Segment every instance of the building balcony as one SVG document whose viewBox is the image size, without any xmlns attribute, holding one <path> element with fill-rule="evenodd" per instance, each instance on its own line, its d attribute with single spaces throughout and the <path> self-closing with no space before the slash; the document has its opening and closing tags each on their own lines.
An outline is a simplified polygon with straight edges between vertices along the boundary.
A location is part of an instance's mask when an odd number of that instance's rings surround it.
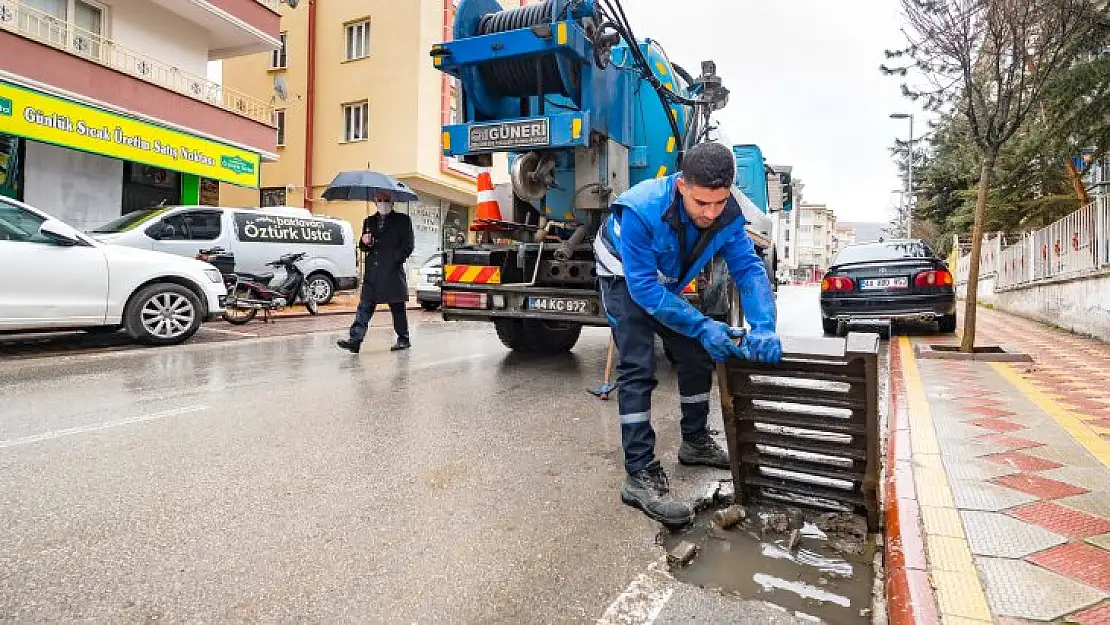
<svg viewBox="0 0 1110 625">
<path fill-rule="evenodd" d="M 0 48 L 5 50 L 1 73 L 5 72 L 135 113 L 215 137 L 229 140 L 271 154 L 276 146 L 272 104 L 227 88 L 168 63 L 128 48 L 106 37 L 37 10 L 23 0 L 0 0 Z M 185 3 L 192 0 L 176 0 Z"/>
<path fill-rule="evenodd" d="M 166 10 L 204 29 L 210 36 L 210 60 L 217 60 L 268 51 L 280 47 L 280 27 L 279 0 L 148 0 Z"/>
</svg>

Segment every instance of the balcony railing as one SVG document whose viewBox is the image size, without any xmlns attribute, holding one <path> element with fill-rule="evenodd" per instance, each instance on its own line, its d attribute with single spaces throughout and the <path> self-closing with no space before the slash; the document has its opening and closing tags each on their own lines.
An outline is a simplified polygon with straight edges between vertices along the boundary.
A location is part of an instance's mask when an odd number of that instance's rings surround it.
<svg viewBox="0 0 1110 625">
<path fill-rule="evenodd" d="M 274 106 L 120 45 L 107 38 L 76 26 L 72 23 L 42 12 L 19 0 L 0 0 L 0 28 L 158 86 L 207 103 L 252 120 L 272 126 Z"/>
</svg>

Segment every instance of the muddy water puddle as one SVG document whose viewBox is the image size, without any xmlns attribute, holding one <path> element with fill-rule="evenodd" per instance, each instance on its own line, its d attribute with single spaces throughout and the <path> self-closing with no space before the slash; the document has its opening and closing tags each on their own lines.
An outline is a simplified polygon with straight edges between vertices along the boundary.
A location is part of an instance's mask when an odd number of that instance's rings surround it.
<svg viewBox="0 0 1110 625">
<path fill-rule="evenodd" d="M 671 573 L 677 580 L 747 599 L 765 601 L 784 608 L 802 619 L 838 625 L 871 624 L 874 542 L 867 534 L 864 520 L 854 515 L 813 512 L 800 513 L 783 508 L 749 506 L 745 520 L 725 531 L 712 521 L 712 509 L 701 511 L 694 524 L 684 530 L 664 536 L 664 546 L 672 556 Z M 691 545 L 696 548 L 695 556 L 684 565 L 678 561 L 689 557 Z"/>
</svg>

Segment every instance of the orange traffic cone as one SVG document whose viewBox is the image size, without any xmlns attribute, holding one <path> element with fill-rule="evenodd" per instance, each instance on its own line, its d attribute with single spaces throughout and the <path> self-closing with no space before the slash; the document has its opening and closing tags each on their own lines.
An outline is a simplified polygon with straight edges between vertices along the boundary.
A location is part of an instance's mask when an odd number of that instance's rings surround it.
<svg viewBox="0 0 1110 625">
<path fill-rule="evenodd" d="M 493 231 L 501 229 L 502 218 L 498 202 L 494 196 L 494 190 L 490 173 L 488 169 L 483 169 L 477 176 L 477 195 L 478 199 L 476 219 L 470 226 L 470 231 Z"/>
</svg>

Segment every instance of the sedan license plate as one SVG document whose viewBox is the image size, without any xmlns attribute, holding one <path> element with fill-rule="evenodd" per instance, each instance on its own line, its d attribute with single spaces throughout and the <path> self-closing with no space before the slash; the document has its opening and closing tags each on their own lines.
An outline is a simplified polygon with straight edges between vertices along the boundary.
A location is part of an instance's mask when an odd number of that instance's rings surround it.
<svg viewBox="0 0 1110 625">
<path fill-rule="evenodd" d="M 587 300 L 549 297 L 528 297 L 528 309 L 539 311 L 584 315 L 588 313 L 589 306 Z"/>
<path fill-rule="evenodd" d="M 881 278 L 863 279 L 861 282 L 861 288 L 865 290 L 890 289 L 903 289 L 908 288 L 908 277 L 891 277 L 889 278 Z"/>
</svg>

